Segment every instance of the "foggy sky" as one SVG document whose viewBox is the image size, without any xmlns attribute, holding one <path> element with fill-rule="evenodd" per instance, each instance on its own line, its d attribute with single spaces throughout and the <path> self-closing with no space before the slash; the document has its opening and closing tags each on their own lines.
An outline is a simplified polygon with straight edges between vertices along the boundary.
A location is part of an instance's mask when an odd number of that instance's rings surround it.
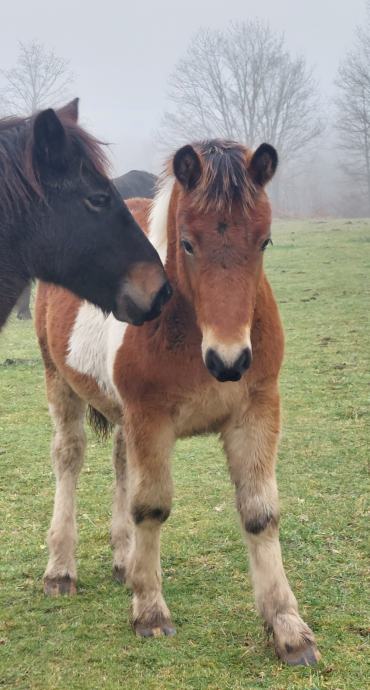
<svg viewBox="0 0 370 690">
<path fill-rule="evenodd" d="M 333 91 L 332 83 L 340 61 L 353 42 L 355 26 L 363 22 L 365 15 L 365 0 L 243 0 L 188 0 L 184 3 L 168 0 L 144 1 L 106 0 L 102 2 L 67 0 L 58 3 L 42 0 L 19 0 L 15 3 L 3 3 L 1 13 L 0 68 L 9 69 L 16 61 L 19 40 L 26 42 L 36 39 L 69 61 L 75 77 L 70 96 L 81 96 L 81 121 L 100 137 L 113 144 L 111 149 L 115 175 L 133 168 L 142 168 L 158 172 L 159 156 L 154 140 L 154 134 L 166 105 L 167 80 L 177 61 L 185 52 L 191 36 L 199 27 L 225 28 L 230 21 L 241 21 L 257 17 L 268 21 L 273 29 L 285 34 L 287 46 L 295 54 L 305 54 L 309 65 L 314 66 L 324 98 L 329 98 Z"/>
</svg>

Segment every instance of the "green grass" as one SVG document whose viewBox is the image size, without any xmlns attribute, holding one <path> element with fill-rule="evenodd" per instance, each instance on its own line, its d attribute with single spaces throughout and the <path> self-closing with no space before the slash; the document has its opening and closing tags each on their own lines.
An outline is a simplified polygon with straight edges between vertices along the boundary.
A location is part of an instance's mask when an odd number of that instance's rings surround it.
<svg viewBox="0 0 370 690">
<path fill-rule="evenodd" d="M 275 246 L 266 253 L 267 271 L 281 307 L 287 341 L 281 384 L 284 407 L 284 424 L 278 471 L 282 513 L 281 538 L 286 569 L 303 614 L 317 636 L 323 659 L 316 669 L 282 667 L 268 642 L 254 608 L 245 555 L 222 452 L 216 438 L 197 438 L 177 443 L 174 465 L 176 492 L 173 512 L 163 531 L 162 555 L 165 595 L 179 632 L 174 639 L 138 640 L 129 629 L 130 594 L 112 581 L 109 536 L 112 476 L 109 444 L 103 445 L 91 438 L 79 489 L 79 595 L 72 599 L 47 600 L 42 593 L 42 575 L 46 562 L 45 535 L 51 514 L 54 483 L 49 461 L 50 424 L 44 392 L 43 371 L 31 325 L 12 320 L 0 338 L 0 614 L 0 687 L 25 690 L 170 689 L 198 690 L 255 689 L 278 690 L 364 690 L 369 680 L 365 648 L 369 632 L 366 611 L 366 494 L 368 487 L 366 460 L 369 446 L 370 260 L 370 225 L 368 221 L 278 222 L 273 231 Z"/>
</svg>

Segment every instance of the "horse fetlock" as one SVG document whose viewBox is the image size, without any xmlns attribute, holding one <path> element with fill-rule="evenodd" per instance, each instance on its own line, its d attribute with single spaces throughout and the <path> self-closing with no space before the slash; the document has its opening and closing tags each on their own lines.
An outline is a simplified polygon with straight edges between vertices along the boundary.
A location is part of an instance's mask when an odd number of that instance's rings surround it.
<svg viewBox="0 0 370 690">
<path fill-rule="evenodd" d="M 139 595 L 134 593 L 133 604 L 133 627 L 136 635 L 144 637 L 172 636 L 177 632 L 172 622 L 169 610 L 161 593 L 156 591 Z"/>
<path fill-rule="evenodd" d="M 320 654 L 317 648 L 314 634 L 304 621 L 300 617 L 296 611 L 293 610 L 288 612 L 276 614 L 272 623 L 273 636 L 276 653 L 283 661 L 290 665 L 312 665 L 318 662 L 320 658 Z"/>
<path fill-rule="evenodd" d="M 67 572 L 74 575 L 76 571 L 75 560 L 75 554 L 76 540 L 75 530 L 67 530 L 64 532 L 60 529 L 56 530 L 51 527 L 48 533 L 47 542 L 50 556 L 47 572 L 51 569 L 53 573 L 58 574 Z"/>
<path fill-rule="evenodd" d="M 44 576 L 44 589 L 45 593 L 50 595 L 67 594 L 74 594 L 76 591 L 77 571 L 74 553 L 75 551 L 75 539 L 74 535 L 69 535 L 70 539 L 65 539 L 65 535 L 58 530 L 51 527 L 48 533 L 49 558 L 46 570 Z"/>
<path fill-rule="evenodd" d="M 77 589 L 76 585 L 77 579 L 77 573 L 74 560 L 70 560 L 68 564 L 63 563 L 54 558 L 50 558 L 43 578 L 44 586 L 44 593 L 49 596 L 58 596 L 63 594 L 70 595 L 76 594 Z"/>
<path fill-rule="evenodd" d="M 76 564 L 74 556 L 74 553 L 57 553 L 51 550 L 46 570 L 45 571 L 45 577 L 57 577 L 61 576 L 68 575 L 73 579 L 77 579 L 77 573 Z"/>
</svg>

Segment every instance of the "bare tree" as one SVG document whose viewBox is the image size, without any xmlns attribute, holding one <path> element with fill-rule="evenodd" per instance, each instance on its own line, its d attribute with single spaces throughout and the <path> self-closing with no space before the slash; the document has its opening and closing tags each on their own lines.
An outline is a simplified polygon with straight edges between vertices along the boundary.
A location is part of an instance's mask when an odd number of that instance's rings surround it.
<svg viewBox="0 0 370 690">
<path fill-rule="evenodd" d="M 264 140 L 276 146 L 282 160 L 296 156 L 321 132 L 321 124 L 318 117 L 317 85 L 303 57 L 294 58 L 288 53 L 283 36 L 276 35 L 266 23 L 256 20 L 232 24 L 226 32 L 200 29 L 191 42 L 186 55 L 178 64 L 170 78 L 169 99 L 173 108 L 164 115 L 160 136 L 162 143 L 177 144 L 185 139 L 220 136 L 239 140 L 253 148 Z"/>
<path fill-rule="evenodd" d="M 336 83 L 338 91 L 336 102 L 337 106 L 337 116 L 336 127 L 340 136 L 339 147 L 342 152 L 342 168 L 358 200 L 358 191 L 362 197 L 362 205 L 360 211 L 370 214 L 370 3 L 368 3 L 368 21 L 363 29 L 358 28 L 354 47 L 346 56 L 339 69 Z"/>
<path fill-rule="evenodd" d="M 40 109 L 53 105 L 58 105 L 66 95 L 73 77 L 70 72 L 68 62 L 38 42 L 34 41 L 29 43 L 19 43 L 19 53 L 16 66 L 8 70 L 0 70 L 6 84 L 2 94 L 10 114 L 29 115 Z"/>
<path fill-rule="evenodd" d="M 73 78 L 69 70 L 68 62 L 38 42 L 34 41 L 26 44 L 19 43 L 19 53 L 16 66 L 8 70 L 1 70 L 1 74 L 5 81 L 5 86 L 2 91 L 1 98 L 1 109 L 8 114 L 29 115 L 42 108 L 59 104 L 65 98 Z M 21 319 L 31 319 L 31 313 L 30 308 L 31 284 L 24 291 L 17 302 L 17 317 Z"/>
</svg>

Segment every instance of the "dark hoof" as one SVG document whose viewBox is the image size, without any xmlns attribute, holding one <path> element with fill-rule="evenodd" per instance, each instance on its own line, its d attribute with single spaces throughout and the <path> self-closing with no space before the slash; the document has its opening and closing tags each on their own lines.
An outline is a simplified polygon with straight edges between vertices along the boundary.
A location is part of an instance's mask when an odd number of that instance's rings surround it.
<svg viewBox="0 0 370 690">
<path fill-rule="evenodd" d="M 277 655 L 286 663 L 293 666 L 298 665 L 310 666 L 315 664 L 319 661 L 321 656 L 314 642 L 309 642 L 303 648 L 302 646 L 296 649 L 292 648 L 289 644 L 285 645 L 285 649 L 276 648 Z"/>
<path fill-rule="evenodd" d="M 49 596 L 56 597 L 62 595 L 74 595 L 77 593 L 76 582 L 68 575 L 60 577 L 54 578 L 44 577 L 44 594 Z"/>
<path fill-rule="evenodd" d="M 124 567 L 114 566 L 112 571 L 113 579 L 118 582 L 122 584 L 126 583 L 126 570 Z"/>
<path fill-rule="evenodd" d="M 137 636 L 146 638 L 151 637 L 169 636 L 173 636 L 176 634 L 176 630 L 171 621 L 164 621 L 160 623 L 153 623 L 149 624 L 137 622 L 134 622 L 133 626 Z"/>
</svg>

